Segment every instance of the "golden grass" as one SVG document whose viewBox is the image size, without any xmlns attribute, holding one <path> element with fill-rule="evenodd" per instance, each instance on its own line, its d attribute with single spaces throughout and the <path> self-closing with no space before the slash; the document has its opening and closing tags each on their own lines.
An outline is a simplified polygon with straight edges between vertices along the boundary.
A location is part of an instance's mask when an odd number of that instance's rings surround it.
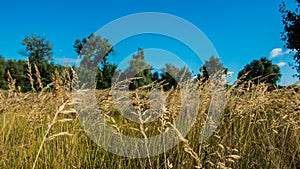
<svg viewBox="0 0 300 169">
<path fill-rule="evenodd" d="M 269 91 L 265 84 L 253 85 L 249 88 L 240 87 L 234 88 L 229 88 L 226 95 L 226 104 L 225 111 L 220 124 L 209 141 L 199 144 L 199 136 L 206 117 L 210 101 L 210 88 L 208 84 L 200 84 L 199 91 L 201 100 L 197 119 L 192 129 L 185 138 L 181 138 L 182 142 L 169 151 L 156 156 L 143 159 L 136 159 L 120 157 L 104 150 L 93 142 L 85 133 L 79 121 L 74 108 L 70 88 L 69 74 L 60 75 L 57 70 L 53 76 L 53 89 L 51 93 L 43 90 L 26 93 L 21 93 L 15 88 L 13 79 L 9 79 L 10 91 L 0 91 L 0 153 L 0 168 L 139 168 L 296 168 L 300 166 L 300 87 L 296 86 Z M 179 89 L 173 89 L 164 93 L 167 97 L 165 113 L 154 122 L 142 124 L 134 123 L 120 115 L 114 106 L 109 90 L 96 91 L 96 97 L 100 109 L 105 115 L 106 120 L 120 133 L 141 138 L 145 138 L 161 133 L 169 127 L 177 128 L 173 125 L 179 112 L 181 102 Z M 149 108 L 148 99 L 150 90 L 139 89 L 130 93 L 134 104 L 141 112 Z M 42 84 L 38 81 L 38 86 L 42 88 Z M 33 77 L 30 73 L 29 77 Z"/>
</svg>

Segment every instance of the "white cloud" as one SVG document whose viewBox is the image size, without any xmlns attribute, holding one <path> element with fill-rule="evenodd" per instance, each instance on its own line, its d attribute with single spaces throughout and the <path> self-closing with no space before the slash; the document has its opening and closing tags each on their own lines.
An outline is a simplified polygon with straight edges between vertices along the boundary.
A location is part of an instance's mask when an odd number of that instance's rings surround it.
<svg viewBox="0 0 300 169">
<path fill-rule="evenodd" d="M 274 58 L 284 55 L 288 54 L 294 51 L 291 50 L 287 50 L 285 51 L 284 52 L 282 48 L 274 48 L 270 53 L 270 58 Z"/>
<path fill-rule="evenodd" d="M 285 62 L 280 62 L 277 64 L 279 67 L 283 67 L 287 65 L 287 63 Z"/>
<path fill-rule="evenodd" d="M 55 61 L 67 63 L 71 64 L 72 63 L 76 63 L 81 61 L 79 59 L 69 58 L 54 58 Z"/>
</svg>

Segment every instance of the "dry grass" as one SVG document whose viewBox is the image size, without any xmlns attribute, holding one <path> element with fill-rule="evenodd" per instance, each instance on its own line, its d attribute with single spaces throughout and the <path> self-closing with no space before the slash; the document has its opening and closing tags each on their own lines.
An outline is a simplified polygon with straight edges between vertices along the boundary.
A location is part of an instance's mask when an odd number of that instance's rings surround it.
<svg viewBox="0 0 300 169">
<path fill-rule="evenodd" d="M 104 150 L 91 141 L 82 128 L 74 109 L 70 88 L 70 75 L 66 72 L 61 75 L 56 71 L 53 77 L 53 83 L 45 87 L 38 81 L 38 86 L 41 90 L 28 93 L 21 93 L 16 88 L 14 79 L 8 79 L 10 91 L 0 91 L 0 150 L 0 168 L 139 168 L 296 168 L 300 166 L 300 88 L 297 86 L 269 91 L 265 84 L 254 85 L 250 88 L 245 88 L 241 86 L 237 88 L 229 88 L 226 95 L 226 108 L 220 124 L 210 139 L 203 143 L 199 144 L 199 136 L 206 117 L 211 95 L 209 84 L 201 84 L 199 88 L 200 99 L 198 117 L 192 129 L 185 138 L 180 137 L 180 133 L 177 133 L 182 142 L 172 149 L 160 155 L 143 159 L 134 159 L 120 157 Z M 174 89 L 164 93 L 167 99 L 164 112 L 155 122 L 147 123 L 134 123 L 120 115 L 114 106 L 109 90 L 96 91 L 96 97 L 100 108 L 105 115 L 106 120 L 120 133 L 135 137 L 144 138 L 161 133 L 170 127 L 177 128 L 173 125 L 180 110 L 181 101 L 179 89 Z M 140 89 L 131 92 L 133 104 L 140 114 L 149 108 L 148 98 L 151 90 Z M 30 69 L 28 77 L 32 80 L 33 76 Z M 52 88 L 52 92 L 45 92 Z M 37 73 L 36 77 L 41 78 Z"/>
</svg>

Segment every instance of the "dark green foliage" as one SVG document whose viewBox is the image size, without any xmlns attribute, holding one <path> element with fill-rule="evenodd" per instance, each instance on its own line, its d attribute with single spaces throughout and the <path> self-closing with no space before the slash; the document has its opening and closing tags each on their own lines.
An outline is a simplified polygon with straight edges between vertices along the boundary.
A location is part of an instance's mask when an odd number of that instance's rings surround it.
<svg viewBox="0 0 300 169">
<path fill-rule="evenodd" d="M 7 73 L 9 71 L 12 77 L 12 78 L 16 80 L 16 86 L 20 86 L 21 87 L 21 91 L 26 91 L 30 90 L 30 84 L 28 79 L 26 75 L 26 62 L 23 60 L 8 60 L 6 61 L 5 72 L 6 72 L 4 78 L 4 79 L 8 80 Z"/>
<path fill-rule="evenodd" d="M 5 79 L 5 70 L 6 62 L 4 58 L 0 55 L 0 88 L 4 89 L 5 88 L 7 87 L 7 83 Z"/>
<path fill-rule="evenodd" d="M 282 15 L 284 30 L 281 34 L 282 40 L 286 42 L 285 47 L 293 51 L 295 51 L 294 56 L 295 63 L 293 67 L 297 72 L 298 73 L 293 76 L 300 78 L 300 11 L 299 13 L 300 7 L 300 0 L 297 0 L 298 4 L 298 7 L 293 11 L 287 10 L 284 1 L 280 6 L 280 11 Z"/>
<path fill-rule="evenodd" d="M 225 76 L 227 72 L 227 68 L 224 68 L 219 58 L 212 56 L 211 56 L 208 61 L 205 61 L 205 63 L 200 69 L 200 74 L 198 75 L 198 79 L 200 80 L 206 81 L 211 77 L 217 76 L 217 74 L 220 75 L 225 74 Z"/>
<path fill-rule="evenodd" d="M 88 38 L 84 38 L 80 40 L 81 39 L 76 39 L 74 44 L 73 47 L 75 51 L 79 56 L 80 54 L 80 53 L 85 44 L 87 43 L 88 39 L 92 36 L 94 36 L 94 34 L 90 34 L 92 35 L 88 36 Z"/>
<path fill-rule="evenodd" d="M 96 80 L 96 89 L 105 89 L 111 87 L 112 81 L 115 74 L 117 74 L 119 80 L 124 80 L 130 78 L 137 78 L 132 80 L 129 86 L 130 89 L 134 89 L 148 84 L 154 81 L 163 82 L 165 90 L 168 90 L 176 86 L 179 81 L 184 81 L 192 79 L 192 74 L 186 67 L 180 68 L 170 64 L 166 64 L 166 67 L 160 72 L 154 72 L 149 64 L 145 60 L 144 52 L 142 49 L 138 49 L 138 53 L 133 55 L 133 59 L 129 62 L 129 67 L 122 72 L 117 69 L 117 65 L 108 62 L 107 58 L 114 50 L 107 40 L 93 34 L 91 34 L 88 38 L 78 39 L 73 46 L 76 52 L 82 59 L 80 64 L 80 68 L 74 71 L 79 71 L 80 77 L 79 81 L 83 82 L 86 85 L 94 86 Z M 61 74 L 65 68 L 64 66 L 56 65 L 48 62 L 52 59 L 52 50 L 51 43 L 43 37 L 33 35 L 31 36 L 26 36 L 22 43 L 26 48 L 20 53 L 27 57 L 31 65 L 31 74 L 34 81 L 34 86 L 36 91 L 41 90 L 37 79 L 35 65 L 37 66 L 41 79 L 43 88 L 52 82 L 52 76 L 56 68 Z M 16 85 L 21 87 L 24 92 L 31 90 L 31 85 L 28 76 L 28 66 L 26 61 L 20 60 L 19 61 L 11 60 L 5 61 L 1 56 L 0 58 L 1 67 L 0 65 L 0 88 L 7 89 L 7 72 L 10 71 L 14 79 L 16 79 Z M 209 66 L 209 63 L 205 63 Z"/>
<path fill-rule="evenodd" d="M 128 89 L 132 90 L 145 85 L 149 84 L 154 81 L 159 82 L 163 82 L 164 89 L 167 90 L 177 86 L 177 82 L 190 80 L 192 78 L 192 74 L 186 67 L 180 68 L 170 64 L 166 64 L 165 68 L 160 72 L 156 71 L 153 71 L 152 67 L 145 61 L 144 50 L 139 48 L 137 54 L 134 54 L 132 59 L 129 64 L 129 67 L 122 72 L 120 76 L 120 80 L 124 80 L 130 78 L 138 78 L 133 80 L 132 79 Z"/>
<path fill-rule="evenodd" d="M 186 81 L 191 80 L 192 76 L 192 73 L 187 69 L 189 68 L 183 67 L 184 68 L 179 68 L 175 66 L 170 64 L 166 64 L 165 68 L 163 69 L 163 73 L 162 73 L 160 81 L 165 81 L 164 89 L 167 90 L 171 89 L 172 87 L 176 87 L 179 81 L 183 82 Z"/>
<path fill-rule="evenodd" d="M 280 68 L 276 65 L 272 64 L 272 62 L 265 57 L 263 57 L 259 60 L 255 60 L 245 66 L 243 70 L 238 73 L 238 78 L 242 78 L 241 81 L 251 81 L 255 84 L 262 83 L 266 83 L 271 85 L 274 86 L 276 85 L 277 81 L 279 81 L 281 76 L 280 72 Z M 241 77 L 244 76 L 243 78 Z"/>
<path fill-rule="evenodd" d="M 99 89 L 103 89 L 110 88 L 111 86 L 114 74 L 117 70 L 117 66 L 115 64 L 111 64 L 106 61 L 103 64 L 101 70 L 99 67 L 98 70 L 97 76 L 96 78 L 97 84 L 96 88 Z"/>
<path fill-rule="evenodd" d="M 48 62 L 52 60 L 52 46 L 50 42 L 51 41 L 46 40 L 45 37 L 41 37 L 36 35 L 32 35 L 30 36 L 26 36 L 24 40 L 22 41 L 22 45 L 26 47 L 25 48 L 21 53 L 23 56 L 27 57 L 31 65 L 32 76 L 35 82 L 36 90 L 42 90 L 37 87 L 37 83 L 36 70 L 34 65 L 36 65 L 39 71 L 41 78 L 43 86 L 45 86 L 52 82 L 52 74 L 53 74 L 56 67 L 54 63 L 50 63 Z M 22 68 L 23 66 L 24 71 L 23 72 L 22 79 L 27 79 L 27 70 L 28 66 L 26 65 L 25 61 L 21 61 L 24 62 Z M 26 84 L 22 85 L 23 89 L 22 90 L 26 91 L 30 90 L 29 83 L 28 81 Z M 18 83 L 18 78 L 17 81 Z"/>
<path fill-rule="evenodd" d="M 37 64 L 37 68 L 38 67 L 42 80 L 43 86 L 45 86 L 50 83 L 52 82 L 52 75 L 54 72 L 56 68 L 61 72 L 62 70 L 61 66 L 55 66 L 54 63 L 50 63 L 44 62 L 45 63 Z M 35 76 L 36 74 L 36 72 L 34 68 L 32 68 L 32 71 Z M 37 78 L 35 77 L 34 77 L 35 79 Z"/>
<path fill-rule="evenodd" d="M 86 39 L 87 38 L 85 38 L 81 40 L 75 40 L 75 44 L 73 46 L 76 52 L 82 60 L 80 61 L 81 66 L 97 67 L 99 64 L 103 64 L 106 60 L 106 57 L 113 51 L 113 47 L 109 44 L 108 39 L 103 38 L 99 36 L 92 34 Z"/>
<path fill-rule="evenodd" d="M 52 46 L 50 42 L 45 39 L 45 37 L 35 36 L 37 35 L 33 35 L 29 36 L 26 36 L 24 40 L 22 41 L 22 45 L 25 46 L 25 50 L 24 50 L 20 52 L 23 56 L 27 57 L 29 61 L 33 64 L 39 64 L 46 63 L 51 60 L 52 60 L 52 54 L 53 54 L 52 50 Z"/>
<path fill-rule="evenodd" d="M 124 80 L 130 78 L 138 78 L 133 80 L 132 79 L 130 86 L 128 87 L 132 90 L 137 88 L 148 84 L 152 82 L 151 66 L 145 61 L 145 58 L 143 49 L 139 48 L 137 54 L 134 54 L 132 57 L 134 58 L 130 61 L 129 66 L 129 67 L 122 72 L 120 78 L 120 80 Z"/>
<path fill-rule="evenodd" d="M 86 83 L 90 83 L 96 80 L 96 89 L 103 89 L 111 87 L 112 78 L 116 70 L 117 66 L 108 62 L 107 58 L 113 51 L 113 47 L 109 44 L 108 40 L 96 35 L 92 34 L 87 38 L 79 39 L 75 40 L 75 44 L 73 46 L 76 53 L 81 57 L 80 68 L 81 76 Z M 92 85 L 94 84 L 89 84 Z"/>
<path fill-rule="evenodd" d="M 9 71 L 12 77 L 12 78 L 16 80 L 16 87 L 18 87 L 19 86 L 22 92 L 26 92 L 31 90 L 31 87 L 30 82 L 28 76 L 28 66 L 25 60 L 5 60 L 2 58 L 0 58 L 0 64 L 1 62 L 0 69 L 0 78 L 1 76 L 0 83 L 0 88 L 2 89 L 6 89 L 8 88 L 7 84 L 8 74 L 7 76 L 8 71 Z M 61 73 L 62 71 L 62 67 L 64 66 L 56 66 L 52 63 L 43 63 L 41 64 L 37 64 L 42 80 L 43 86 L 45 86 L 50 83 L 52 82 L 52 75 L 56 67 Z M 34 75 L 36 75 L 36 71 L 34 65 L 31 65 L 32 77 L 34 81 L 34 85 L 36 90 L 40 90 L 38 87 L 37 77 Z"/>
<path fill-rule="evenodd" d="M 8 77 L 8 71 L 9 71 L 12 77 L 12 78 L 16 80 L 16 87 L 20 87 L 22 92 L 25 92 L 30 90 L 31 89 L 29 81 L 27 77 L 27 69 L 26 71 L 27 66 L 26 61 L 22 60 L 5 60 L 5 59 L 0 57 L 0 77 L 1 75 L 0 84 L 0 88 L 3 89 L 8 89 L 7 83 Z"/>
<path fill-rule="evenodd" d="M 22 43 L 25 48 L 24 50 L 20 52 L 23 56 L 27 57 L 31 66 L 31 75 L 34 83 L 34 87 L 36 91 L 41 90 L 37 78 L 38 80 L 35 64 L 38 69 L 43 87 L 45 87 L 52 82 L 52 76 L 56 68 L 59 72 L 63 72 L 64 66 L 56 65 L 48 61 L 52 60 L 52 47 L 50 42 L 45 39 L 46 38 L 34 35 L 30 36 L 26 36 Z M 21 91 L 24 92 L 30 91 L 32 89 L 28 75 L 28 66 L 27 61 L 23 60 L 6 60 L 2 57 L 0 57 L 0 89 L 8 89 L 7 83 L 8 77 L 7 73 L 10 72 L 12 78 L 16 80 L 16 87 L 20 87 Z"/>
<path fill-rule="evenodd" d="M 152 81 L 157 81 L 157 83 L 160 79 L 160 75 L 158 71 L 154 71 L 151 75 Z"/>
</svg>

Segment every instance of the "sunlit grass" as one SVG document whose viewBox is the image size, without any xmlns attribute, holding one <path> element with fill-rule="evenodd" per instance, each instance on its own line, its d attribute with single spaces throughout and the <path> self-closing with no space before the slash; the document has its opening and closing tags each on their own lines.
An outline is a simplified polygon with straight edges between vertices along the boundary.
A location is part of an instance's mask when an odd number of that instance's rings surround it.
<svg viewBox="0 0 300 169">
<path fill-rule="evenodd" d="M 72 96 L 67 86 L 62 84 L 51 92 L 40 92 L 20 93 L 15 90 L 1 91 L 0 102 L 0 139 L 0 168 L 126 168 L 193 168 L 197 167 L 208 168 L 294 168 L 300 167 L 300 98 L 299 87 L 296 86 L 269 91 L 265 84 L 255 85 L 248 89 L 243 87 L 229 88 L 227 92 L 225 111 L 220 124 L 210 139 L 203 143 L 199 144 L 199 137 L 206 115 L 210 100 L 209 84 L 201 84 L 199 88 L 201 100 L 198 117 L 193 127 L 184 140 L 172 149 L 162 154 L 153 157 L 141 159 L 126 158 L 115 155 L 103 149 L 93 142 L 85 133 L 79 121 L 73 106 Z M 115 108 L 108 89 L 95 92 L 100 109 L 106 114 L 106 120 L 120 132 L 127 135 L 143 138 L 145 134 L 149 136 L 158 134 L 171 125 L 179 112 L 180 104 L 180 96 L 178 90 L 171 90 L 165 93 L 168 98 L 167 106 L 168 112 L 158 120 L 144 126 L 151 128 L 146 131 L 142 131 L 139 124 L 131 122 L 120 115 Z M 132 92 L 133 97 L 138 94 L 135 105 L 142 110 L 148 108 L 147 97 L 148 91 L 137 90 Z"/>
</svg>

